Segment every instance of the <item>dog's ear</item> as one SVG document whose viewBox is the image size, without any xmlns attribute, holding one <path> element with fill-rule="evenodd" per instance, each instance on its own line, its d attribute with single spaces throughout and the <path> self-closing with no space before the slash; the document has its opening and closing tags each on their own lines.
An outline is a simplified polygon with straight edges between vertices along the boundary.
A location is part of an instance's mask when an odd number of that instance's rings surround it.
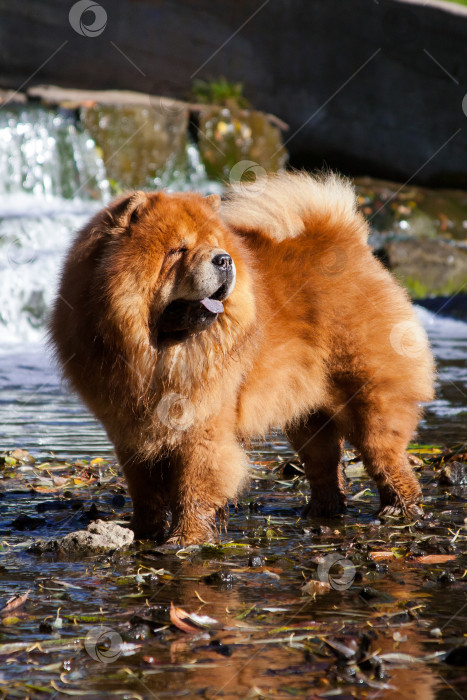
<svg viewBox="0 0 467 700">
<path fill-rule="evenodd" d="M 221 205 L 221 199 L 219 195 L 217 194 L 210 194 L 212 195 L 208 195 L 203 198 L 206 203 L 210 206 L 215 213 L 218 213 L 220 209 Z"/>
<path fill-rule="evenodd" d="M 148 199 L 147 194 L 142 191 L 137 191 L 130 195 L 127 195 L 111 203 L 107 210 L 107 213 L 111 223 L 112 228 L 127 229 L 131 224 L 136 222 L 144 209 Z"/>
</svg>

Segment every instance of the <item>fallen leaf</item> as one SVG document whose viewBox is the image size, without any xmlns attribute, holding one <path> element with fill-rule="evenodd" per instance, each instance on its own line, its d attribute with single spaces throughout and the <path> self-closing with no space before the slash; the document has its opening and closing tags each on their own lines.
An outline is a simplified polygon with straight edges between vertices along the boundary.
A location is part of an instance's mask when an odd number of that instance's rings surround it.
<svg viewBox="0 0 467 700">
<path fill-rule="evenodd" d="M 395 558 L 395 554 L 391 551 L 375 551 L 370 553 L 370 558 L 374 561 L 380 561 Z"/>
<path fill-rule="evenodd" d="M 16 616 L 7 616 L 3 618 L 2 617 L 1 624 L 7 626 L 11 626 L 16 624 L 20 622 L 20 618 Z"/>
<path fill-rule="evenodd" d="M 396 652 L 389 652 L 391 653 L 379 654 L 378 658 L 388 663 L 401 664 L 410 664 L 419 663 L 423 661 L 422 659 L 413 656 L 408 654 Z"/>
<path fill-rule="evenodd" d="M 174 606 L 172 601 L 171 603 L 170 612 L 170 619 L 172 623 L 178 628 L 184 632 L 190 634 L 194 634 L 200 631 L 198 627 L 184 620 L 190 617 L 188 613 L 182 609 Z"/>
<path fill-rule="evenodd" d="M 100 465 L 107 462 L 108 461 L 100 457 L 97 458 L 95 458 L 90 462 L 90 466 L 95 466 Z"/>
<path fill-rule="evenodd" d="M 451 561 L 456 559 L 456 555 L 440 554 L 435 554 L 431 555 L 427 555 L 421 556 L 414 558 L 414 561 L 427 564 L 442 564 L 446 562 Z"/>
<path fill-rule="evenodd" d="M 22 596 L 18 595 L 14 596 L 8 600 L 4 606 L 0 609 L 0 613 L 8 612 L 21 606 L 25 602 L 29 595 L 31 589 L 28 589 Z"/>
<path fill-rule="evenodd" d="M 218 624 L 217 620 L 206 615 L 199 615 L 195 613 L 188 613 L 182 609 L 175 607 L 171 602 L 170 615 L 170 619 L 172 623 L 180 629 L 188 633 L 194 633 L 198 632 L 202 629 L 206 629 Z"/>
<path fill-rule="evenodd" d="M 309 580 L 301 589 L 302 595 L 308 595 L 312 596 L 318 594 L 322 594 L 330 591 L 330 585 L 328 582 L 324 582 L 315 580 Z"/>
<path fill-rule="evenodd" d="M 212 626 L 218 623 L 218 621 L 206 615 L 200 615 L 193 613 L 188 615 L 189 620 L 197 625 L 202 628 L 207 628 Z"/>
</svg>

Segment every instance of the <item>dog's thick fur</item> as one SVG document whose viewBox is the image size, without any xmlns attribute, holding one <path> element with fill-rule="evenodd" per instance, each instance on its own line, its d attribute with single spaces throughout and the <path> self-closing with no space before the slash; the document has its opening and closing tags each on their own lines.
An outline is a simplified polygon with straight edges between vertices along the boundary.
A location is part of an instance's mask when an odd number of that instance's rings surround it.
<svg viewBox="0 0 467 700">
<path fill-rule="evenodd" d="M 215 196 L 205 198 L 196 194 L 136 193 L 118 200 L 97 215 L 77 236 L 66 261 L 51 323 L 51 336 L 66 376 L 105 427 L 125 473 L 134 507 L 133 526 L 138 536 L 163 535 L 169 509 L 172 515 L 169 539 L 183 543 L 198 542 L 212 537 L 216 516 L 245 483 L 248 463 L 240 439 L 264 434 L 273 427 L 282 427 L 302 460 L 312 489 L 307 514 L 330 516 L 345 508 L 345 489 L 340 463 L 344 437 L 360 450 L 366 468 L 379 489 L 382 512 L 415 513 L 422 494 L 404 452 L 420 417 L 420 404 L 433 396 L 433 363 L 427 342 L 406 294 L 373 255 L 366 242 L 368 226 L 357 210 L 353 186 L 336 175 L 278 174 L 250 186 L 234 185 L 223 203 Z M 232 256 L 237 280 L 218 317 L 208 326 L 187 334 L 162 335 L 164 312 L 171 303 L 196 304 L 203 294 L 193 291 L 209 267 L 214 252 L 221 250 Z"/>
</svg>

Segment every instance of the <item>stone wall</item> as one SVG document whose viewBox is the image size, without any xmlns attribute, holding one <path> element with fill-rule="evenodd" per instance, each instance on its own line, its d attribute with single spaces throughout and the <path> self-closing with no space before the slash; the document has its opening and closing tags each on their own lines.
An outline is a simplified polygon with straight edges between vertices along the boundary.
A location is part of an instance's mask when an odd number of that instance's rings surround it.
<svg viewBox="0 0 467 700">
<path fill-rule="evenodd" d="M 207 0 L 102 0 L 100 18 L 88 11 L 70 25 L 69 12 L 73 4 L 68 0 L 22 0 L 14 5 L 10 0 L 0 0 L 0 87 L 16 89 L 44 82 L 88 89 L 128 89 L 185 98 L 194 78 L 226 77 L 244 83 L 246 95 L 256 108 L 277 114 L 291 126 L 285 138 L 293 165 L 320 166 L 324 162 L 353 174 L 364 173 L 424 183 L 467 186 L 467 117 L 462 108 L 467 82 L 467 9 L 450 3 L 421 0 L 261 0 L 229 0 L 217 3 Z"/>
</svg>

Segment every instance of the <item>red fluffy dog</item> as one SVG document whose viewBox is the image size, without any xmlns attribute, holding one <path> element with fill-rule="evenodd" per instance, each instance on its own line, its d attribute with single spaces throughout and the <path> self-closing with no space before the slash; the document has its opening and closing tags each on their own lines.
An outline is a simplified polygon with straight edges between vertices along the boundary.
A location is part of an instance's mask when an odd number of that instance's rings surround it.
<svg viewBox="0 0 467 700">
<path fill-rule="evenodd" d="M 281 426 L 303 461 L 312 494 L 304 512 L 311 516 L 332 516 L 345 508 L 345 490 L 340 461 L 344 437 L 360 450 L 365 467 L 379 489 L 382 513 L 417 514 L 422 492 L 406 458 L 406 447 L 420 416 L 419 404 L 432 398 L 433 364 L 424 333 L 418 323 L 406 294 L 372 254 L 366 242 L 368 225 L 357 211 L 352 185 L 335 175 L 278 174 L 249 186 L 234 186 L 222 204 L 217 196 L 137 192 L 111 203 L 79 233 L 67 257 L 51 324 L 51 336 L 66 376 L 105 427 L 125 473 L 134 508 L 132 526 L 138 536 L 163 536 L 169 509 L 171 513 L 170 540 L 187 544 L 212 538 L 216 516 L 247 480 L 247 461 L 240 439 L 265 434 L 270 428 Z"/>
</svg>

